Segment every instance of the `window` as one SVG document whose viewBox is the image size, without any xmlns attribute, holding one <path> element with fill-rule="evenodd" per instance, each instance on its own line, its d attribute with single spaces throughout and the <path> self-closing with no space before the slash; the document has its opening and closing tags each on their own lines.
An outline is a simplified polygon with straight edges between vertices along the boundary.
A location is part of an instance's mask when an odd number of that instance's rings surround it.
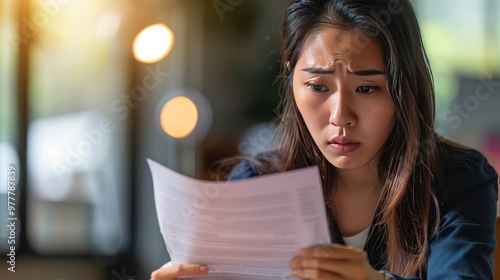
<svg viewBox="0 0 500 280">
<path fill-rule="evenodd" d="M 28 141 L 27 162 L 28 172 L 27 213 L 27 237 L 32 248 L 39 254 L 54 255 L 83 255 L 90 254 L 115 255 L 127 246 L 129 237 L 128 179 L 124 177 L 126 150 L 125 123 L 113 113 L 111 104 L 127 89 L 127 61 L 121 47 L 120 27 L 123 21 L 118 0 L 86 0 L 82 1 L 32 1 L 33 8 L 32 15 L 23 22 L 33 38 L 30 50 L 29 103 L 30 123 L 28 129 Z"/>
<path fill-rule="evenodd" d="M 422 30 L 433 69 L 437 101 L 437 113 L 438 131 L 441 135 L 480 150 L 486 155 L 490 162 L 500 172 L 500 119 L 498 113 L 500 106 L 500 17 L 500 0 L 445 0 L 439 1 L 419 0 L 414 2 L 418 9 Z"/>
<path fill-rule="evenodd" d="M 7 206 L 8 196 L 10 197 L 11 206 L 17 206 L 16 202 L 18 201 L 19 189 L 17 185 L 18 181 L 18 176 L 14 176 L 16 180 L 10 182 L 15 184 L 16 191 L 9 194 L 8 189 L 12 190 L 12 185 L 8 188 L 7 167 L 12 166 L 17 169 L 19 168 L 19 159 L 15 144 L 17 140 L 16 97 L 14 93 L 15 89 L 16 74 L 17 44 L 18 37 L 16 36 L 17 30 L 16 19 L 14 16 L 17 2 L 8 0 L 0 0 L 0 155 L 0 220 L 5 221 L 10 217 Z M 9 245 L 8 240 L 9 236 L 13 236 L 18 237 L 19 230 L 16 226 L 16 233 L 11 233 L 8 227 L 4 226 L 0 228 L 0 253 L 3 255 L 8 252 Z M 14 214 L 18 214 L 17 208 Z M 16 175 L 20 170 L 16 170 Z"/>
</svg>

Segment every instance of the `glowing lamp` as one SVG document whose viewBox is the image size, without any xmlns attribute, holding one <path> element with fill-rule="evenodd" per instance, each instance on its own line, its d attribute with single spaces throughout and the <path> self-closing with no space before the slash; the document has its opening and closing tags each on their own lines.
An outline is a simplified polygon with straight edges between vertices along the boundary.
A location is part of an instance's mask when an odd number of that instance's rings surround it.
<svg viewBox="0 0 500 280">
<path fill-rule="evenodd" d="M 162 24 L 155 24 L 147 27 L 141 31 L 139 33 L 134 40 L 133 45 L 133 49 L 134 57 L 139 61 L 145 63 L 155 63 L 161 60 L 166 57 L 172 48 L 174 41 L 174 34 L 166 25 Z"/>
<path fill-rule="evenodd" d="M 165 103 L 160 114 L 160 123 L 164 132 L 174 138 L 185 138 L 193 132 L 198 122 L 198 110 L 194 102 L 190 99 L 184 96 L 176 96 Z"/>
</svg>

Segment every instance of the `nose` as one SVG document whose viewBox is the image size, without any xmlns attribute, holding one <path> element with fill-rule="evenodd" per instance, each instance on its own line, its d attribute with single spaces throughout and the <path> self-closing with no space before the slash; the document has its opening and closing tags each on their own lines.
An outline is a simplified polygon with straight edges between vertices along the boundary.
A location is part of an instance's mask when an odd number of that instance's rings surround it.
<svg viewBox="0 0 500 280">
<path fill-rule="evenodd" d="M 348 127 L 355 126 L 357 121 L 357 117 L 353 109 L 353 102 L 351 97 L 348 91 L 340 89 L 330 96 L 331 100 L 330 116 L 329 123 L 337 127 Z"/>
</svg>

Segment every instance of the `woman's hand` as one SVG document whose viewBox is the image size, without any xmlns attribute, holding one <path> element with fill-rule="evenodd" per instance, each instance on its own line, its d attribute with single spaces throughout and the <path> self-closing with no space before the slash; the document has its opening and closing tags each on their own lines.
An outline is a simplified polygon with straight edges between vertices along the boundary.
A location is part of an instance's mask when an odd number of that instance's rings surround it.
<svg viewBox="0 0 500 280">
<path fill-rule="evenodd" d="M 384 275 L 373 269 L 369 262 L 367 255 L 364 251 L 354 248 L 336 244 L 322 245 L 312 246 L 301 250 L 298 256 L 290 262 L 293 276 L 302 279 L 348 279 L 371 280 L 384 280 Z"/>
<path fill-rule="evenodd" d="M 187 275 L 204 275 L 208 273 L 208 267 L 204 265 L 192 264 L 171 264 L 173 265 L 166 266 L 154 271 L 151 275 L 151 280 L 165 280 L 176 279 L 176 277 Z"/>
</svg>

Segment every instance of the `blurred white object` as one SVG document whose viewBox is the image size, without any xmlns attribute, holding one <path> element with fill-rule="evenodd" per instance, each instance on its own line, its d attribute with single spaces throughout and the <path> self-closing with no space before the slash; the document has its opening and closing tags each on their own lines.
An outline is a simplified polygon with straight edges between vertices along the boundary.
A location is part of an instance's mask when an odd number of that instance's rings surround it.
<svg viewBox="0 0 500 280">
<path fill-rule="evenodd" d="M 116 133 L 120 132 L 113 121 L 96 111 L 87 111 L 78 113 L 38 119 L 32 122 L 28 131 L 28 196 L 27 200 L 28 238 L 37 252 L 47 254 L 64 254 L 99 253 L 107 255 L 116 254 L 124 245 L 127 239 L 126 222 L 128 189 L 121 178 L 123 171 L 123 145 Z"/>
<path fill-rule="evenodd" d="M 29 186 L 37 195 L 45 200 L 52 201 L 74 200 L 91 202 L 97 199 L 98 187 L 89 176 L 80 177 L 80 182 L 75 182 L 75 178 L 80 174 L 90 174 L 96 171 L 109 153 L 110 145 L 109 126 L 103 125 L 105 132 L 100 126 L 100 119 L 105 119 L 93 111 L 40 119 L 35 120 L 30 126 L 28 136 L 28 154 Z"/>
</svg>

